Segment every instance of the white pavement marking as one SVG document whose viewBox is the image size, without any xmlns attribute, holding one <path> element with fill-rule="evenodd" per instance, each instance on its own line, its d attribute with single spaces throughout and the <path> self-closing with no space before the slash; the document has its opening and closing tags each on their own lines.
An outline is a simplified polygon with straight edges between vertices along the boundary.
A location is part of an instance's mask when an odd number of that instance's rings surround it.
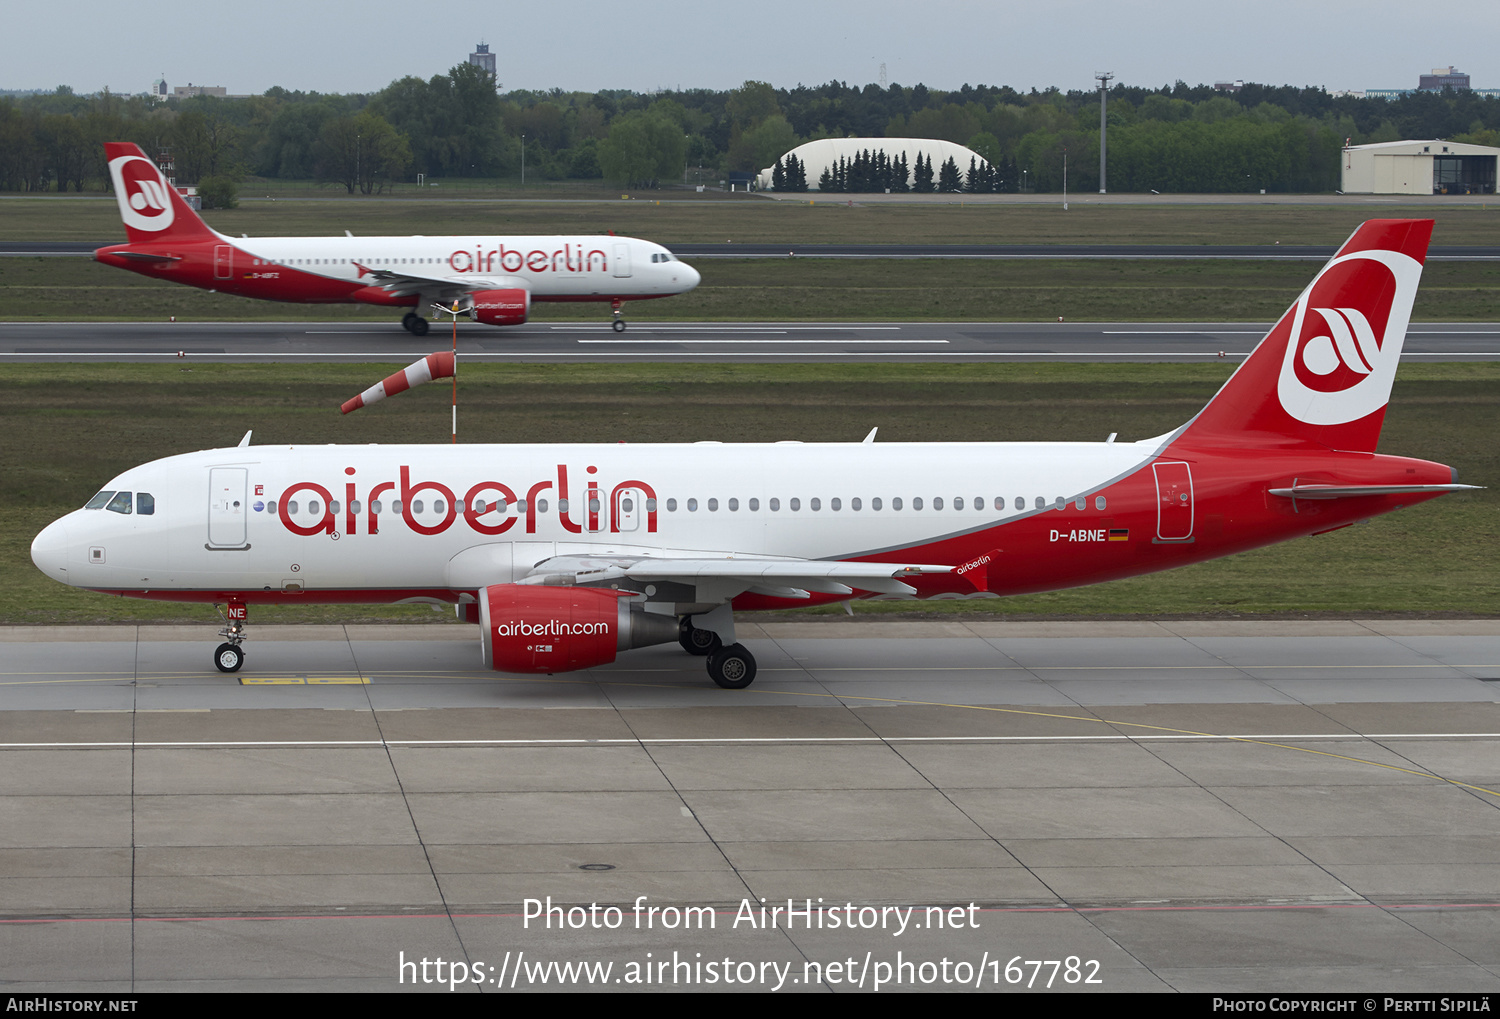
<svg viewBox="0 0 1500 1019">
<path fill-rule="evenodd" d="M 953 341 L 945 339 L 895 339 L 879 338 L 861 339 L 857 338 L 843 339 L 820 338 L 806 339 L 759 339 L 755 338 L 703 339 L 686 337 L 669 339 L 576 339 L 578 344 L 607 344 L 618 345 L 641 344 L 734 344 L 738 345 L 757 344 L 795 345 L 800 344 L 947 344 Z"/>
</svg>

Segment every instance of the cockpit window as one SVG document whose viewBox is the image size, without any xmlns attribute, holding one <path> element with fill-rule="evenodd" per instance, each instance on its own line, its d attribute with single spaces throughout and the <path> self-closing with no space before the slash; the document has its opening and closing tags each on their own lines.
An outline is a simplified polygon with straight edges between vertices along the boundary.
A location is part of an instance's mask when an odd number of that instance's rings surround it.
<svg viewBox="0 0 1500 1019">
<path fill-rule="evenodd" d="M 154 496 L 149 493 L 137 493 L 136 498 L 136 511 L 138 515 L 154 515 Z"/>
<path fill-rule="evenodd" d="M 84 508 L 91 510 L 95 510 L 103 508 L 108 501 L 116 494 L 112 491 L 101 491 L 88 501 Z"/>
<path fill-rule="evenodd" d="M 123 514 L 130 514 L 132 511 L 132 493 L 126 491 L 122 491 L 115 494 L 115 495 L 104 508 L 110 511 Z"/>
</svg>

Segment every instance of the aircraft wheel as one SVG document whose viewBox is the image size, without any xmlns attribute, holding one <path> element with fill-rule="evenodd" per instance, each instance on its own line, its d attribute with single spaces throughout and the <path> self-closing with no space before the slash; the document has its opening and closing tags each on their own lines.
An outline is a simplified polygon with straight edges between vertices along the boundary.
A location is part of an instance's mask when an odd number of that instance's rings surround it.
<svg viewBox="0 0 1500 1019">
<path fill-rule="evenodd" d="M 214 656 L 215 665 L 220 672 L 231 673 L 239 671 L 244 661 L 244 653 L 237 645 L 225 642 L 216 649 Z"/>
<path fill-rule="evenodd" d="M 722 645 L 721 638 L 712 631 L 697 628 L 693 626 L 690 619 L 684 618 L 680 624 L 679 644 L 688 653 L 695 656 L 708 656 L 719 650 Z"/>
<path fill-rule="evenodd" d="M 707 665 L 709 675 L 718 686 L 727 689 L 743 689 L 751 684 L 756 674 L 756 662 L 750 652 L 741 644 L 736 643 L 720 649 L 709 657 Z"/>
<path fill-rule="evenodd" d="M 626 322 L 622 319 L 615 319 L 612 324 L 612 330 L 618 333 L 626 330 Z"/>
<path fill-rule="evenodd" d="M 413 335 L 418 337 L 427 335 L 429 328 L 429 324 L 428 320 L 419 316 L 413 316 L 408 326 Z"/>
</svg>

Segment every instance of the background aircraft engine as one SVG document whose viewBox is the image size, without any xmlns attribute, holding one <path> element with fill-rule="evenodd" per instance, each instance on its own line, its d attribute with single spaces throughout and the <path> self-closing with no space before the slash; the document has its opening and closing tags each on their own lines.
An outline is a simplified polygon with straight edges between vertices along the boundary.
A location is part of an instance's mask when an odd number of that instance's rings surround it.
<svg viewBox="0 0 1500 1019">
<path fill-rule="evenodd" d="M 473 320 L 485 324 L 498 326 L 523 324 L 527 320 L 530 302 L 530 290 L 523 288 L 508 288 L 477 291 L 471 295 L 472 303 L 470 313 Z"/>
<path fill-rule="evenodd" d="M 584 669 L 612 662 L 619 650 L 677 641 L 680 627 L 675 617 L 631 610 L 630 593 L 593 588 L 503 584 L 486 587 L 480 592 L 479 605 L 484 662 L 496 671 L 528 673 L 556 673 Z"/>
</svg>

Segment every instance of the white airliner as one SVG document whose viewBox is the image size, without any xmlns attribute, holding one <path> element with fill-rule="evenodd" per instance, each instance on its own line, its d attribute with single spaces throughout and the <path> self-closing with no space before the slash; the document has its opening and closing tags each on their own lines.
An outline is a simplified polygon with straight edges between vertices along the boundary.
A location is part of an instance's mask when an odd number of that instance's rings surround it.
<svg viewBox="0 0 1500 1019">
<path fill-rule="evenodd" d="M 447 602 L 480 627 L 484 663 L 507 673 L 554 673 L 609 664 L 620 650 L 678 640 L 687 651 L 707 655 L 709 675 L 722 687 L 744 687 L 755 677 L 754 658 L 735 638 L 733 610 L 796 606 L 867 597 L 1003 595 L 1068 587 L 1160 570 L 1337 528 L 1460 489 L 1447 465 L 1374 453 L 1431 232 L 1432 221 L 1371 221 L 1358 229 L 1202 412 L 1171 433 L 1134 442 L 875 443 L 803 444 L 255 446 L 248 444 L 170 457 L 129 470 L 35 538 L 31 553 L 38 568 L 66 584 L 120 595 L 226 604 L 229 623 L 213 659 L 224 672 L 240 669 L 247 605 L 322 602 Z"/>
<path fill-rule="evenodd" d="M 429 331 L 423 311 L 435 304 L 457 308 L 477 322 L 499 326 L 525 323 L 533 302 L 610 302 L 615 332 L 625 330 L 622 302 L 672 296 L 693 290 L 701 275 L 657 243 L 616 235 L 541 236 L 325 237 L 233 238 L 215 232 L 200 219 L 134 143 L 106 143 L 107 162 L 129 243 L 96 249 L 95 260 L 153 278 L 241 296 L 294 303 L 356 303 L 409 308 L 401 323 L 416 336 Z"/>
</svg>

